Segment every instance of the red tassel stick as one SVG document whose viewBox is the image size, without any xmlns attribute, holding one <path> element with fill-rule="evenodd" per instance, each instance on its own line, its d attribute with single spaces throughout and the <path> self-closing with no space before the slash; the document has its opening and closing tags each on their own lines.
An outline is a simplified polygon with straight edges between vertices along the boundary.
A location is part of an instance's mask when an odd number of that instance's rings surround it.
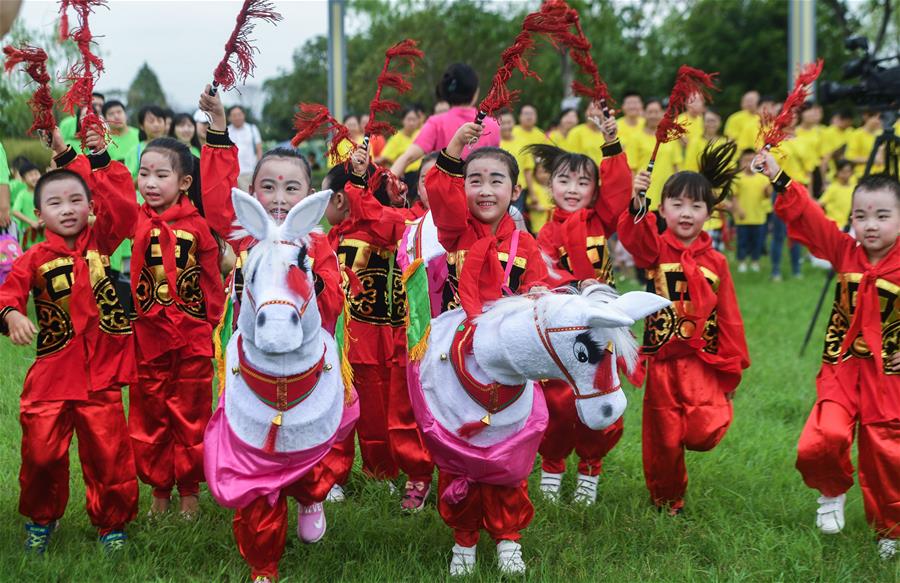
<svg viewBox="0 0 900 583">
<path fill-rule="evenodd" d="M 316 134 L 330 134 L 327 155 L 330 159 L 343 162 L 343 158 L 347 158 L 349 154 L 341 156 L 339 150 L 340 144 L 345 140 L 350 141 L 354 150 L 356 145 L 352 142 L 349 129 L 334 118 L 326 106 L 320 104 L 302 103 L 298 105 L 299 110 L 294 119 L 294 126 L 297 132 L 291 142 L 294 147 Z"/>
<path fill-rule="evenodd" d="M 50 85 L 50 77 L 47 71 L 46 64 L 48 57 L 43 49 L 27 45 L 17 48 L 8 45 L 2 50 L 6 56 L 4 67 L 7 72 L 11 72 L 16 65 L 21 63 L 25 64 L 24 70 L 38 86 L 28 103 L 33 113 L 33 123 L 28 132 L 30 136 L 35 130 L 52 131 L 56 124 L 53 112 L 54 100 L 52 96 Z"/>
<path fill-rule="evenodd" d="M 89 111 L 80 120 L 81 130 L 79 135 L 83 149 L 87 149 L 86 140 L 89 130 L 102 135 L 108 144 L 109 139 L 104 123 L 97 113 L 90 107 L 95 82 L 104 68 L 102 60 L 91 52 L 91 46 L 93 39 L 89 24 L 89 15 L 93 12 L 94 7 L 105 6 L 105 0 L 61 0 L 61 34 L 64 26 L 69 38 L 77 44 L 81 59 L 71 66 L 67 74 L 70 87 L 62 99 L 63 110 L 78 117 L 82 108 L 89 107 Z M 78 27 L 73 30 L 69 29 L 66 13 L 68 7 L 74 8 L 78 17 Z"/>
<path fill-rule="evenodd" d="M 542 32 L 548 35 L 554 45 L 569 48 L 572 59 L 582 73 L 588 76 L 590 80 L 589 85 L 576 80 L 573 81 L 572 87 L 574 94 L 586 97 L 591 101 L 600 103 L 604 116 L 609 116 L 609 104 L 613 103 L 606 84 L 600 76 L 598 68 L 591 54 L 592 45 L 584 33 L 577 10 L 573 9 L 563 0 L 549 0 L 542 5 L 539 12 L 526 18 L 526 27 L 535 32 Z M 576 32 L 570 31 L 573 26 Z"/>
<path fill-rule="evenodd" d="M 370 103 L 369 120 L 364 129 L 365 134 L 363 145 L 368 150 L 370 135 L 380 135 L 387 137 L 394 133 L 395 129 L 389 122 L 375 120 L 378 112 L 394 113 L 400 109 L 400 105 L 397 101 L 382 99 L 382 92 L 385 87 L 394 88 L 398 94 L 404 94 L 413 87 L 400 70 L 389 70 L 392 62 L 399 61 L 407 66 L 410 74 L 414 72 L 416 61 L 421 59 L 425 55 L 417 46 L 417 41 L 410 39 L 406 39 L 392 46 L 386 51 L 384 65 L 378 78 L 376 94 Z"/>
<path fill-rule="evenodd" d="M 816 80 L 822 71 L 824 63 L 820 58 L 817 62 L 807 64 L 802 68 L 795 81 L 793 90 L 787 96 L 778 115 L 773 117 L 769 112 L 763 112 L 760 134 L 764 144 L 764 150 L 767 151 L 781 143 L 787 136 L 785 129 L 792 125 L 800 109 L 806 101 L 810 94 L 810 87 Z"/>
<path fill-rule="evenodd" d="M 235 27 L 225 46 L 225 55 L 214 71 L 214 78 L 210 94 L 215 95 L 217 88 L 221 87 L 225 90 L 231 89 L 239 78 L 243 83 L 252 73 L 255 66 L 253 55 L 257 50 L 251 43 L 251 35 L 255 26 L 254 19 L 266 21 L 272 23 L 279 21 L 283 18 L 274 8 L 268 0 L 245 0 L 241 10 L 237 15 Z"/>
<path fill-rule="evenodd" d="M 533 78 L 540 81 L 540 77 L 534 72 L 530 70 L 526 55 L 533 49 L 534 43 L 531 31 L 523 29 L 517 36 L 514 42 L 501 55 L 501 65 L 495 73 L 490 90 L 480 104 L 479 109 L 475 122 L 481 124 L 486 116 L 492 115 L 499 110 L 510 105 L 520 92 L 509 90 L 507 86 L 515 70 L 520 71 L 524 78 Z"/>
</svg>

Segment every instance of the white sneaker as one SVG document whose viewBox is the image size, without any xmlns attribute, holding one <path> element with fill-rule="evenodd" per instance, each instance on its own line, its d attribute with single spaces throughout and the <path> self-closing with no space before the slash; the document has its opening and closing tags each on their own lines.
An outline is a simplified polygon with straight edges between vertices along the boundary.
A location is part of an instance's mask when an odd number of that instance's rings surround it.
<svg viewBox="0 0 900 583">
<path fill-rule="evenodd" d="M 540 484 L 539 488 L 543 496 L 548 500 L 556 503 L 559 499 L 562 478 L 564 474 L 549 473 L 542 470 Z"/>
<path fill-rule="evenodd" d="M 497 544 L 498 562 L 499 568 L 502 574 L 511 575 L 515 575 L 524 574 L 527 569 L 522 557 L 521 546 L 518 542 L 509 540 L 502 540 Z"/>
<path fill-rule="evenodd" d="M 577 476 L 577 483 L 574 495 L 574 501 L 580 504 L 591 505 L 595 503 L 597 495 L 597 489 L 599 476 L 588 476 L 579 473 Z"/>
<path fill-rule="evenodd" d="M 738 272 L 741 273 L 746 273 L 747 271 L 747 266 L 746 262 L 740 262 L 738 266 Z"/>
<path fill-rule="evenodd" d="M 846 494 L 842 494 L 836 497 L 819 496 L 818 500 L 819 506 L 817 510 L 816 525 L 823 534 L 837 534 L 841 532 L 845 524 L 844 509 Z"/>
<path fill-rule="evenodd" d="M 337 484 L 334 484 L 326 497 L 326 501 L 336 503 L 344 502 L 346 499 L 345 493 L 341 485 Z"/>
<path fill-rule="evenodd" d="M 756 273 L 760 272 L 761 267 L 760 266 L 759 262 L 752 262 L 750 266 L 751 271 Z"/>
<path fill-rule="evenodd" d="M 455 577 L 471 575 L 474 571 L 476 562 L 476 546 L 469 547 L 465 547 L 455 544 L 452 549 L 452 556 L 449 568 L 450 576 Z"/>
<path fill-rule="evenodd" d="M 898 553 L 898 540 L 882 538 L 878 542 L 878 551 L 881 558 L 885 560 L 891 559 Z"/>
</svg>

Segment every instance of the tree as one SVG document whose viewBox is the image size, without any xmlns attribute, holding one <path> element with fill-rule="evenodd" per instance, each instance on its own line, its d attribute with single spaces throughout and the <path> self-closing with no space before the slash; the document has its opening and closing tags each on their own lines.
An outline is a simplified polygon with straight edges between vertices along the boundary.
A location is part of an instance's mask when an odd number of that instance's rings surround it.
<svg viewBox="0 0 900 583">
<path fill-rule="evenodd" d="M 156 75 L 145 61 L 136 75 L 129 88 L 127 95 L 128 107 L 132 116 L 136 116 L 139 109 L 147 105 L 156 105 L 162 107 L 167 107 L 166 98 L 159 81 Z"/>
<path fill-rule="evenodd" d="M 279 139 L 287 139 L 292 135 L 293 119 L 297 102 L 327 103 L 327 41 L 325 37 L 320 36 L 309 40 L 293 54 L 293 69 L 280 76 L 265 81 L 263 87 L 268 97 L 263 107 L 261 128 L 262 134 Z"/>
</svg>

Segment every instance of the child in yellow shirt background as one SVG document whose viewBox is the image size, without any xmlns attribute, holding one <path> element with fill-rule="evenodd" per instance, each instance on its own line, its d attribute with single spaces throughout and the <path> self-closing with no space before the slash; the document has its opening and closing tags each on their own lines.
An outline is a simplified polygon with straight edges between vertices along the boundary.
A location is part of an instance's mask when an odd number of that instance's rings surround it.
<svg viewBox="0 0 900 583">
<path fill-rule="evenodd" d="M 764 175 L 754 172 L 751 166 L 756 151 L 746 148 L 741 154 L 739 159 L 740 171 L 733 184 L 734 204 L 733 208 L 737 233 L 737 245 L 738 273 L 745 273 L 748 267 L 746 258 L 750 257 L 750 269 L 755 273 L 761 271 L 759 262 L 765 242 L 767 225 L 767 216 L 771 209 L 771 196 L 772 188 L 770 182 Z"/>
<path fill-rule="evenodd" d="M 853 164 L 847 160 L 842 159 L 836 162 L 836 171 L 834 179 L 825 189 L 819 201 L 825 211 L 827 217 L 836 223 L 839 228 L 843 228 L 849 221 L 852 199 L 852 194 L 856 184 L 853 169 Z"/>
</svg>

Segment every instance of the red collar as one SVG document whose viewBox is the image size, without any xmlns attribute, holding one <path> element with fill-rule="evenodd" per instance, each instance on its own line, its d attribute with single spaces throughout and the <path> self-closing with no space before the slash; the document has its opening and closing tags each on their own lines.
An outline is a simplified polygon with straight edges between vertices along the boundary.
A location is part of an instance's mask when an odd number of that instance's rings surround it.
<svg viewBox="0 0 900 583">
<path fill-rule="evenodd" d="M 476 326 L 467 320 L 458 327 L 451 346 L 451 360 L 458 379 L 469 396 L 491 414 L 496 414 L 514 403 L 523 392 L 525 385 L 505 385 L 497 383 L 482 383 L 473 377 L 466 368 L 465 360 L 466 356 L 473 353 L 472 345 Z"/>
<path fill-rule="evenodd" d="M 238 336 L 238 345 L 239 369 L 245 383 L 262 402 L 280 411 L 287 411 L 304 401 L 315 389 L 323 371 L 325 356 L 324 352 L 318 363 L 308 370 L 297 375 L 289 377 L 278 377 L 267 374 L 253 368 L 245 359 L 242 344 L 242 336 Z"/>
</svg>

